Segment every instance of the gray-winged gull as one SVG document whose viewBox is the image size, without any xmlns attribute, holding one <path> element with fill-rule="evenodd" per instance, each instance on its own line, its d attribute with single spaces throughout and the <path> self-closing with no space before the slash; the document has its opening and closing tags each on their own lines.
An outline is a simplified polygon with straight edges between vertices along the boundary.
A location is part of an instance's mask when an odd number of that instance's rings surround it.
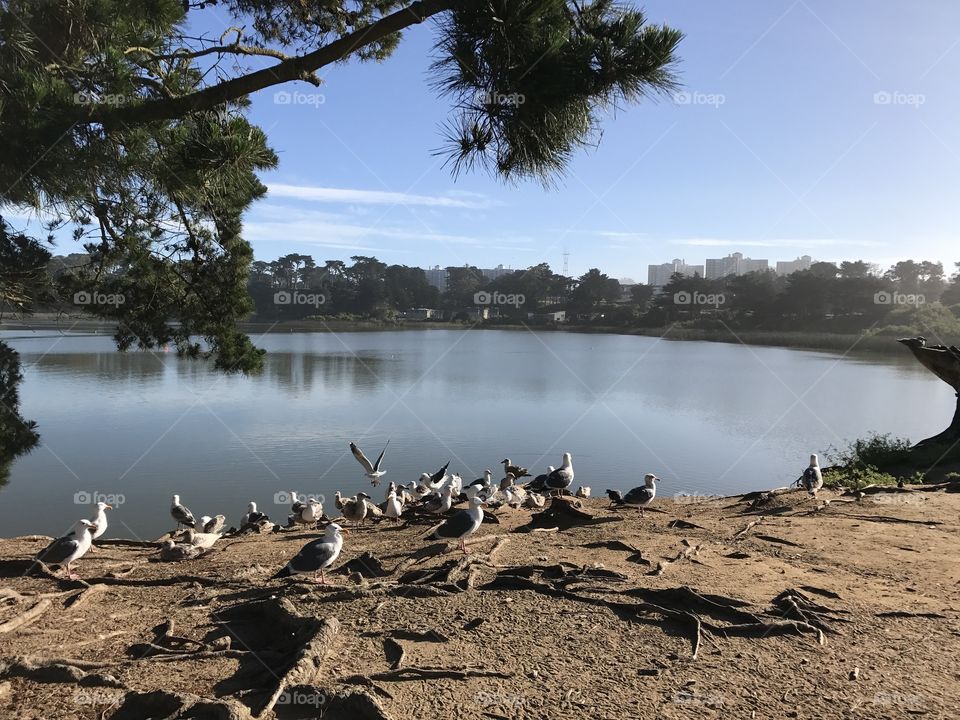
<svg viewBox="0 0 960 720">
<path fill-rule="evenodd" d="M 811 453 L 809 466 L 804 471 L 802 477 L 803 485 L 811 496 L 815 497 L 823 485 L 823 479 L 817 455 Z"/>
<path fill-rule="evenodd" d="M 545 487 L 552 491 L 561 492 L 569 487 L 572 483 L 575 476 L 572 464 L 572 455 L 567 451 L 563 456 L 561 467 L 554 470 L 548 474 L 545 483 Z"/>
<path fill-rule="evenodd" d="M 273 576 L 274 579 L 289 577 L 295 574 L 314 573 L 320 575 L 320 583 L 325 584 L 324 570 L 332 565 L 340 554 L 343 544 L 342 532 L 346 532 L 337 523 L 331 523 L 326 527 L 324 536 L 305 545 L 289 562 L 286 566 Z"/>
<path fill-rule="evenodd" d="M 483 519 L 483 508 L 484 500 L 479 497 L 475 497 L 470 500 L 469 509 L 459 511 L 449 518 L 434 531 L 429 537 L 436 539 L 458 539 L 460 548 L 465 553 L 469 553 L 464 543 L 465 538 L 474 533 L 481 526 Z"/>
<path fill-rule="evenodd" d="M 80 558 L 90 549 L 92 542 L 92 531 L 96 528 L 96 524 L 84 519 L 78 521 L 67 535 L 56 539 L 35 557 L 46 565 L 59 565 L 65 568 L 67 575 L 70 579 L 80 579 L 71 569 L 71 564 Z"/>
<path fill-rule="evenodd" d="M 499 462 L 504 465 L 504 474 L 513 474 L 515 478 L 520 478 L 530 475 L 527 469 L 513 464 L 509 458 L 506 458 Z"/>
<path fill-rule="evenodd" d="M 642 518 L 644 512 L 644 508 L 652 503 L 656 495 L 656 482 L 660 482 L 660 478 L 649 473 L 644 476 L 645 486 L 635 488 L 626 493 L 617 504 L 640 508 Z"/>
<path fill-rule="evenodd" d="M 194 528 L 196 524 L 195 518 L 189 509 L 180 503 L 180 495 L 173 495 L 170 510 L 170 514 L 177 523 L 177 531 L 183 526 Z"/>
<path fill-rule="evenodd" d="M 359 447 L 355 443 L 351 442 L 350 447 L 351 452 L 364 469 L 366 477 L 370 478 L 373 485 L 375 486 L 379 485 L 380 478 L 387 473 L 382 468 L 382 463 L 386 449 L 389 444 L 389 439 L 375 462 L 372 464 Z"/>
</svg>

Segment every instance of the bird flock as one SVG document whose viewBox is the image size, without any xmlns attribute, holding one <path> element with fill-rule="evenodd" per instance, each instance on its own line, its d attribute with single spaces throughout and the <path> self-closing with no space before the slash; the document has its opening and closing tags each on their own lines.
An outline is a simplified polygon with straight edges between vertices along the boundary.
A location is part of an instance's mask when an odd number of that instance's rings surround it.
<svg viewBox="0 0 960 720">
<path fill-rule="evenodd" d="M 494 510 L 504 506 L 537 510 L 544 508 L 549 497 L 568 494 L 575 477 L 571 453 L 564 452 L 559 467 L 549 466 L 545 473 L 534 476 L 507 458 L 502 459 L 503 478 L 494 482 L 492 470 L 484 470 L 482 477 L 466 483 L 458 473 L 448 473 L 449 461 L 434 473 L 423 472 L 419 479 L 405 484 L 389 483 L 382 503 L 376 503 L 365 491 L 346 498 L 338 490 L 333 498 L 338 513 L 328 518 L 321 499 L 289 491 L 290 508 L 285 527 L 273 522 L 250 501 L 237 529 L 225 530 L 226 518 L 223 514 L 196 518 L 175 493 L 172 497 L 169 512 L 177 527 L 159 544 L 159 561 L 179 562 L 198 558 L 211 549 L 225 534 L 266 533 L 301 527 L 318 531 L 323 522 L 323 534 L 305 545 L 273 578 L 312 573 L 314 582 L 326 583 L 324 572 L 339 558 L 347 531 L 341 522 L 360 526 L 385 519 L 398 524 L 404 517 L 433 518 L 437 521 L 423 539 L 457 541 L 460 551 L 470 553 L 464 541 L 479 529 L 484 520 L 484 507 Z M 35 557 L 46 565 L 62 566 L 68 578 L 79 579 L 72 567 L 107 530 L 107 510 L 114 509 L 107 503 L 97 502 L 95 520 L 79 519 L 65 536 L 56 539 Z M 623 494 L 617 490 L 606 490 L 611 506 L 639 508 L 641 518 L 655 499 L 660 478 L 650 472 L 644 476 L 644 484 Z M 387 445 L 373 464 L 355 443 L 350 443 L 350 450 L 375 488 L 386 473 L 383 463 Z M 798 481 L 813 498 L 824 484 L 817 457 L 814 453 Z M 590 497 L 591 488 L 581 485 L 574 495 L 580 498 Z M 466 509 L 455 510 L 453 506 L 466 502 Z"/>
</svg>

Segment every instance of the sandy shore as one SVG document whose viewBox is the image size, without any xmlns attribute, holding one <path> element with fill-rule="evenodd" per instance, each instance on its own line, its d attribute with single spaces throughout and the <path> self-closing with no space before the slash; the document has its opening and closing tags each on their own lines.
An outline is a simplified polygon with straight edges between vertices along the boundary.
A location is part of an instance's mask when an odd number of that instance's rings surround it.
<svg viewBox="0 0 960 720">
<path fill-rule="evenodd" d="M 656 502 L 660 512 L 610 511 L 603 499 L 583 501 L 590 523 L 555 532 L 515 532 L 531 519 L 527 511 L 504 509 L 472 539 L 470 556 L 424 538 L 425 524 L 357 528 L 349 534 L 338 566 L 349 568 L 325 588 L 302 580 L 269 579 L 315 533 L 296 531 L 223 540 L 206 557 L 179 564 L 154 563 L 155 548 L 121 541 L 107 542 L 76 565 L 87 584 L 23 572 L 45 538 L 0 539 L 0 716 L 22 718 L 234 718 L 263 717 L 388 718 L 853 718 L 954 717 L 960 702 L 960 592 L 960 493 L 907 491 L 854 498 L 825 492 L 817 502 L 797 492 L 774 496 Z"/>
</svg>

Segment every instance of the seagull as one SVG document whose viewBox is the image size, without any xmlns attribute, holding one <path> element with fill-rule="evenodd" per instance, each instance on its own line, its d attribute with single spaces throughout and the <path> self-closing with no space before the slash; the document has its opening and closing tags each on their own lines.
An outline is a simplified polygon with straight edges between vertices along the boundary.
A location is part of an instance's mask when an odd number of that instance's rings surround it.
<svg viewBox="0 0 960 720">
<path fill-rule="evenodd" d="M 170 511 L 173 518 L 177 523 L 177 530 L 180 530 L 183 525 L 191 528 L 195 527 L 196 522 L 191 511 L 181 504 L 179 495 L 173 495 Z"/>
<path fill-rule="evenodd" d="M 519 466 L 513 465 L 508 457 L 500 461 L 503 465 L 505 474 L 513 474 L 515 478 L 520 478 L 530 475 L 527 469 Z"/>
<path fill-rule="evenodd" d="M 470 500 L 470 505 L 468 509 L 459 511 L 442 523 L 429 537 L 436 539 L 458 539 L 460 548 L 465 554 L 470 552 L 465 546 L 464 541 L 466 537 L 474 533 L 481 526 L 483 519 L 483 508 L 484 500 L 479 497 L 475 497 Z"/>
<path fill-rule="evenodd" d="M 199 521 L 200 531 L 204 533 L 220 533 L 224 526 L 225 525 L 226 519 L 224 515 L 217 515 L 213 517 L 207 516 L 202 516 Z"/>
<path fill-rule="evenodd" d="M 443 514 L 450 510 L 452 505 L 453 487 L 448 484 L 440 493 L 426 498 L 424 504 L 424 509 L 428 512 L 435 514 Z"/>
<path fill-rule="evenodd" d="M 203 554 L 203 548 L 195 545 L 180 543 L 176 543 L 173 539 L 168 539 L 162 543 L 160 550 L 160 560 L 166 562 L 178 562 L 186 560 L 194 559 Z"/>
<path fill-rule="evenodd" d="M 608 489 L 605 491 L 612 504 L 616 505 L 621 504 L 623 499 L 620 491 Z"/>
<path fill-rule="evenodd" d="M 95 540 L 102 536 L 107 529 L 108 525 L 105 509 L 114 509 L 112 505 L 102 502 L 97 502 L 97 514 L 93 522 L 95 523 L 96 527 L 92 534 L 92 539 Z"/>
<path fill-rule="evenodd" d="M 317 498 L 309 497 L 300 513 L 300 520 L 305 524 L 317 525 L 323 516 L 323 505 Z"/>
<path fill-rule="evenodd" d="M 291 513 L 295 521 L 299 518 L 306 504 L 299 500 L 295 491 L 290 491 L 289 495 L 292 502 L 291 507 Z"/>
<path fill-rule="evenodd" d="M 284 568 L 274 575 L 272 579 L 289 577 L 295 574 L 315 573 L 314 582 L 318 572 L 320 577 L 319 584 L 325 584 L 324 570 L 332 565 L 340 554 L 343 544 L 342 532 L 347 532 L 336 523 L 331 523 L 326 527 L 324 536 L 305 545 L 298 553 Z"/>
<path fill-rule="evenodd" d="M 184 539 L 187 544 L 204 549 L 212 548 L 216 541 L 222 537 L 219 533 L 214 533 L 198 532 L 191 528 L 185 532 Z"/>
<path fill-rule="evenodd" d="M 368 508 L 366 501 L 367 496 L 363 493 L 358 493 L 356 497 L 342 499 L 342 506 L 341 510 L 345 518 L 358 523 L 362 523 L 367 516 Z"/>
<path fill-rule="evenodd" d="M 257 508 L 256 502 L 251 501 L 248 505 L 246 514 L 241 518 L 241 527 L 248 524 L 256 524 L 263 520 L 267 519 L 267 516 L 263 513 L 258 511 Z"/>
<path fill-rule="evenodd" d="M 823 480 L 821 470 L 818 461 L 818 456 L 811 453 L 809 466 L 803 472 L 802 479 L 803 485 L 812 497 L 816 497 L 818 492 L 823 487 Z"/>
<path fill-rule="evenodd" d="M 577 490 L 575 495 L 579 498 L 589 498 L 591 494 L 591 488 L 588 486 L 580 486 Z"/>
<path fill-rule="evenodd" d="M 526 485 L 528 490 L 543 490 L 549 475 L 555 471 L 554 466 L 550 465 L 547 473 L 538 475 Z"/>
<path fill-rule="evenodd" d="M 386 499 L 385 506 L 385 515 L 395 521 L 398 523 L 403 510 L 403 505 L 401 501 L 397 496 L 395 488 L 391 482 L 392 488 Z"/>
<path fill-rule="evenodd" d="M 371 479 L 372 485 L 376 486 L 379 485 L 380 477 L 386 474 L 386 470 L 381 470 L 381 466 L 386 449 L 389 444 L 389 439 L 377 459 L 376 463 L 372 464 L 359 447 L 354 443 L 350 442 L 350 449 L 353 455 L 365 470 L 365 476 Z"/>
<path fill-rule="evenodd" d="M 484 469 L 484 477 L 473 481 L 467 487 L 463 488 L 463 492 L 468 498 L 472 498 L 488 490 L 492 485 L 492 472 L 488 469 Z"/>
<path fill-rule="evenodd" d="M 626 505 L 639 508 L 642 518 L 644 514 L 644 508 L 651 504 L 656 494 L 656 482 L 660 481 L 659 477 L 649 473 L 644 476 L 645 486 L 632 489 L 620 500 L 618 504 Z"/>
<path fill-rule="evenodd" d="M 568 452 L 563 454 L 563 459 L 561 467 L 549 473 L 547 477 L 545 485 L 551 490 L 555 490 L 560 493 L 572 484 L 574 477 L 574 471 L 572 465 L 572 455 Z"/>
<path fill-rule="evenodd" d="M 67 535 L 56 539 L 37 555 L 35 558 L 48 565 L 63 565 L 69 579 L 80 579 L 72 570 L 70 565 L 84 555 L 90 548 L 92 544 L 92 531 L 96 529 L 98 525 L 84 519 L 78 521 Z"/>
<path fill-rule="evenodd" d="M 451 461 L 448 461 L 444 466 L 431 476 L 425 477 L 426 473 L 421 476 L 421 480 L 433 489 L 446 477 L 446 471 Z"/>
</svg>

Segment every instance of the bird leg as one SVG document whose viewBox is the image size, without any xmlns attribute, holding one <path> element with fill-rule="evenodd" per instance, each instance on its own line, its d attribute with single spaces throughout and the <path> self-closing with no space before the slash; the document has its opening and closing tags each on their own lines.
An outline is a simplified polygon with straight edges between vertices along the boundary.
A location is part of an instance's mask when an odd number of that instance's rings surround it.
<svg viewBox="0 0 960 720">
<path fill-rule="evenodd" d="M 462 537 L 460 540 L 460 547 L 464 553 L 464 554 L 468 554 L 472 551 L 466 548 L 464 539 Z"/>
</svg>

